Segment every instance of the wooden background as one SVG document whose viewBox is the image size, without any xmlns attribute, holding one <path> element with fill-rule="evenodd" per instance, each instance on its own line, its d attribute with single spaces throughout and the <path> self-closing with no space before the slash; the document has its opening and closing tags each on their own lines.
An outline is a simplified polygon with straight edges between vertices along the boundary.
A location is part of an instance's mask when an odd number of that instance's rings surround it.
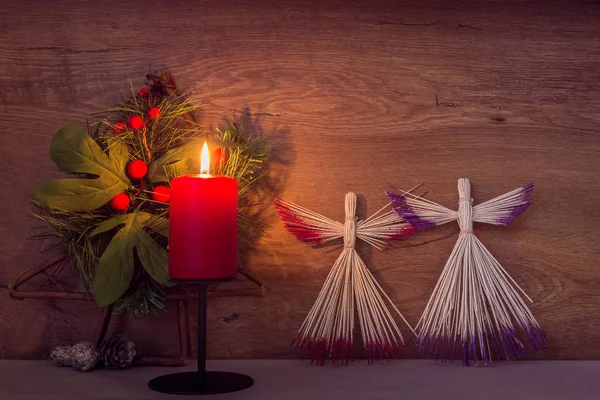
<svg viewBox="0 0 600 400">
<path fill-rule="evenodd" d="M 457 178 L 470 177 L 476 203 L 531 181 L 536 183 L 534 205 L 510 227 L 476 226 L 479 236 L 535 301 L 531 308 L 548 335 L 549 348 L 533 358 L 600 358 L 599 180 L 600 162 L 600 4 L 595 1 L 569 2 L 483 1 L 442 2 L 424 1 L 297 1 L 80 1 L 4 0 L 0 16 L 0 170 L 2 175 L 0 241 L 0 358 L 44 358 L 55 344 L 91 338 L 101 311 L 91 304 L 9 299 L 6 285 L 39 259 L 37 243 L 27 240 L 30 219 L 28 203 L 34 186 L 58 175 L 47 155 L 52 134 L 65 123 L 85 123 L 85 115 L 112 105 L 131 79 L 138 88 L 145 73 L 168 66 L 182 86 L 193 88 L 206 104 L 199 116 L 207 126 L 217 127 L 234 114 L 245 119 L 250 128 L 268 135 L 277 162 L 272 166 L 285 198 L 334 218 L 343 218 L 343 196 L 350 189 L 363 196 L 362 210 L 370 213 L 387 203 L 383 191 L 393 185 L 407 188 L 424 181 L 430 198 L 450 207 L 457 207 Z M 298 357 L 288 344 L 313 302 L 338 251 L 311 249 L 285 232 L 271 210 L 269 237 L 250 258 L 248 268 L 270 286 L 267 297 L 215 299 L 209 307 L 209 357 L 274 358 Z M 396 248 L 386 252 L 365 250 L 369 265 L 404 315 L 415 324 L 454 244 L 455 236 L 423 246 Z M 111 326 L 111 332 L 124 331 L 136 342 L 140 352 L 173 353 L 177 351 L 174 309 L 169 314 L 137 322 L 121 316 Z M 456 227 L 446 226 L 414 236 L 410 243 L 416 244 L 450 234 Z M 405 357 L 416 356 L 409 346 Z"/>
</svg>

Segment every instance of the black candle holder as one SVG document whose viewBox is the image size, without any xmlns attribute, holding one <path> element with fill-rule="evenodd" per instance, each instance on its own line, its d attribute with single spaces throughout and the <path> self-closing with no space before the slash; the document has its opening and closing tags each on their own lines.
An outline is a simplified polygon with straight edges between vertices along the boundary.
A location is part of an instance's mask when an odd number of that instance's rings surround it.
<svg viewBox="0 0 600 400">
<path fill-rule="evenodd" d="M 253 385 L 254 382 L 252 378 L 246 375 L 233 372 L 217 371 L 206 371 L 206 343 L 207 285 L 225 280 L 204 280 L 200 281 L 178 281 L 180 282 L 193 283 L 198 285 L 198 313 L 197 356 L 197 371 L 183 372 L 165 375 L 154 378 L 148 382 L 149 388 L 155 391 L 172 394 L 187 395 L 202 395 L 219 394 L 238 391 L 246 389 Z"/>
</svg>

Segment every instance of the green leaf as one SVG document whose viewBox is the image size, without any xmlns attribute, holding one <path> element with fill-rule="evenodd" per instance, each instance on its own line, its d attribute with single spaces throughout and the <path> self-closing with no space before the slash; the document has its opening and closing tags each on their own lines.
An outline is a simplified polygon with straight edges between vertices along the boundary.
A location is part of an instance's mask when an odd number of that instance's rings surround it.
<svg viewBox="0 0 600 400">
<path fill-rule="evenodd" d="M 151 231 L 159 234 L 167 238 L 169 237 L 169 219 L 164 217 L 154 216 L 151 222 L 147 226 Z"/>
<path fill-rule="evenodd" d="M 188 143 L 177 148 L 172 149 L 168 151 L 161 157 L 157 159 L 149 166 L 148 177 L 153 183 L 158 182 L 168 182 L 169 178 L 166 173 L 165 168 L 173 166 L 179 175 L 187 173 L 197 173 L 199 168 L 194 165 L 199 165 L 199 161 L 202 147 L 206 139 L 194 139 Z"/>
<path fill-rule="evenodd" d="M 68 125 L 59 130 L 53 137 L 49 156 L 62 172 L 77 174 L 87 174 L 91 177 L 83 178 L 60 179 L 46 182 L 37 187 L 34 192 L 34 199 L 49 208 L 60 209 L 76 212 L 90 211 L 98 208 L 110 201 L 113 197 L 127 189 L 130 183 L 125 173 L 125 167 L 128 160 L 128 151 L 125 145 L 116 141 L 109 142 L 109 155 L 105 154 L 97 143 L 82 128 Z"/>
<path fill-rule="evenodd" d="M 127 213 L 125 214 L 121 214 L 104 221 L 97 226 L 90 234 L 90 236 L 95 236 L 95 235 L 109 231 L 120 225 L 131 223 L 132 218 L 137 213 Z"/>
<path fill-rule="evenodd" d="M 151 278 L 163 285 L 170 285 L 168 273 L 168 253 L 144 230 L 144 226 L 152 219 L 152 215 L 145 212 L 133 212 L 114 217 L 101 223 L 89 236 L 92 236 L 109 231 L 119 226 L 122 226 L 113 237 L 97 264 L 92 289 L 96 303 L 100 306 L 107 306 L 118 300 L 128 290 L 134 271 L 134 250 L 136 250 L 142 265 Z"/>
<path fill-rule="evenodd" d="M 129 229 L 121 229 L 113 238 L 102 255 L 96 267 L 95 275 L 92 286 L 92 290 L 96 303 L 100 306 L 104 307 L 113 303 L 121 297 L 128 289 L 132 279 L 134 271 L 134 261 L 132 249 L 129 245 L 130 240 L 129 235 Z"/>
<path fill-rule="evenodd" d="M 165 285 L 169 285 L 168 264 L 168 252 L 163 248 L 147 234 L 145 232 L 141 235 L 138 235 L 139 242 L 137 246 L 137 253 L 140 260 L 146 271 L 152 279 L 161 284 Z"/>
</svg>

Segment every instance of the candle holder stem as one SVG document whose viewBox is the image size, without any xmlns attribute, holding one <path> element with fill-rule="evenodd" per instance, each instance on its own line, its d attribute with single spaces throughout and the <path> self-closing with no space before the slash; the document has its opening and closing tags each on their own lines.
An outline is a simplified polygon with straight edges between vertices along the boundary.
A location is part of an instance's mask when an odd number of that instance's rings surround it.
<svg viewBox="0 0 600 400">
<path fill-rule="evenodd" d="M 197 378 L 199 385 L 204 386 L 206 379 L 206 333 L 207 327 L 206 323 L 207 309 L 206 283 L 198 283 L 198 324 L 197 347 Z"/>
<path fill-rule="evenodd" d="M 198 324 L 197 347 L 197 371 L 184 372 L 159 376 L 149 381 L 148 385 L 150 389 L 164 393 L 186 395 L 201 395 L 218 394 L 239 391 L 247 388 L 253 385 L 253 379 L 249 376 L 233 372 L 217 371 L 206 371 L 206 355 L 207 343 L 206 339 L 207 321 L 207 285 L 217 281 L 196 281 L 198 288 Z"/>
</svg>

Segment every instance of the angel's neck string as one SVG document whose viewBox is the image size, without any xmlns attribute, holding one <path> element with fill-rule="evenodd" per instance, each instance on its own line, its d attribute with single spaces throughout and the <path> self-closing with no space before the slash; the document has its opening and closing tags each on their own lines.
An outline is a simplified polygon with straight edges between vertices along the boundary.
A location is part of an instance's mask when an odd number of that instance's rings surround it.
<svg viewBox="0 0 600 400">
<path fill-rule="evenodd" d="M 473 205 L 472 207 L 473 200 L 470 193 L 471 189 L 469 180 L 464 178 L 460 178 L 458 182 L 459 199 L 458 218 L 458 222 L 460 229 L 460 234 L 473 234 Z"/>
<path fill-rule="evenodd" d="M 345 197 L 345 218 L 343 239 L 345 248 L 354 248 L 356 241 L 356 208 L 357 196 L 352 192 L 348 192 Z"/>
</svg>

